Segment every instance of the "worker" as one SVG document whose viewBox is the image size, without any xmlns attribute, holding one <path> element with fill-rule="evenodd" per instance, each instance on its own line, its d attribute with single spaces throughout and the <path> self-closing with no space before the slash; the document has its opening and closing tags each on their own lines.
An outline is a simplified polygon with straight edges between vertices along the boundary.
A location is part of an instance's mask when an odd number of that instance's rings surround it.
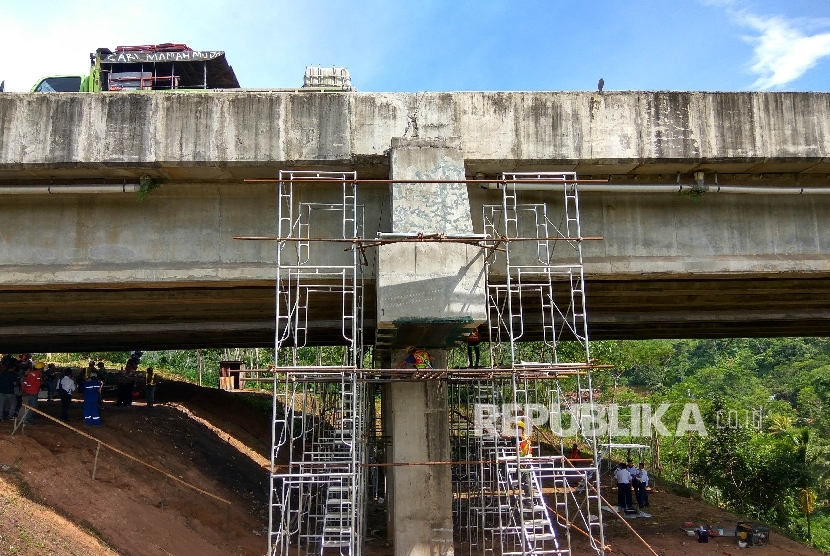
<svg viewBox="0 0 830 556">
<path fill-rule="evenodd" d="M 648 497 L 647 488 L 649 484 L 649 476 L 644 466 L 644 462 L 639 462 L 639 475 L 638 479 L 640 484 L 638 494 L 638 504 L 640 508 L 646 507 L 650 506 Z"/>
<path fill-rule="evenodd" d="M 632 496 L 633 500 L 639 500 L 640 496 L 639 491 L 640 487 L 639 476 L 639 468 L 633 465 L 632 459 L 628 459 L 627 466 L 631 479 Z M 632 506 L 633 508 L 633 501 Z"/>
<path fill-rule="evenodd" d="M 121 372 L 117 389 L 117 397 L 116 406 L 128 406 L 132 405 L 133 397 L 133 392 L 135 388 L 137 364 L 132 358 L 127 362 L 125 370 Z"/>
<path fill-rule="evenodd" d="M 84 400 L 83 405 L 85 422 L 87 426 L 102 426 L 98 404 L 103 384 L 97 377 L 97 372 L 91 372 L 87 381 L 83 384 L 84 392 Z"/>
<path fill-rule="evenodd" d="M 525 423 L 520 420 L 516 424 L 519 435 L 517 439 L 518 443 L 517 449 L 520 459 L 532 456 L 532 444 L 530 439 L 525 430 Z M 532 486 L 532 478 L 529 470 L 521 470 L 521 462 L 519 463 L 520 479 L 520 485 L 527 501 L 525 505 L 532 505 L 532 499 L 533 495 Z"/>
<path fill-rule="evenodd" d="M 86 381 L 88 380 L 92 372 L 97 372 L 94 361 L 89 359 L 88 366 L 85 370 L 83 376 L 83 380 Z"/>
<path fill-rule="evenodd" d="M 61 416 L 61 420 L 68 421 L 68 412 L 71 403 L 72 395 L 76 389 L 76 385 L 72 377 L 72 373 L 71 369 L 65 369 L 62 377 L 58 385 L 58 393 L 61 400 L 61 407 L 62 411 Z"/>
<path fill-rule="evenodd" d="M 518 449 L 520 457 L 528 457 L 532 455 L 532 445 L 529 437 L 525 432 L 525 425 L 523 421 L 517 421 L 517 428 L 519 432 L 519 442 Z"/>
<path fill-rule="evenodd" d="M 154 404 L 154 399 L 157 382 L 153 367 L 148 367 L 146 371 L 145 387 L 146 389 L 146 404 L 148 408 L 152 408 Z"/>
<path fill-rule="evenodd" d="M 33 366 L 28 366 L 21 382 L 21 394 L 25 396 L 24 403 L 31 407 L 36 409 L 38 405 L 38 400 L 40 388 L 42 381 L 42 371 L 45 365 L 39 361 Z M 23 414 L 25 424 L 29 425 L 33 425 L 34 412 L 26 410 Z"/>
<path fill-rule="evenodd" d="M 519 434 L 514 434 L 502 431 L 500 438 L 515 446 L 519 459 L 532 456 L 532 443 L 530 438 L 526 433 L 525 424 L 521 419 L 515 422 L 515 431 Z M 520 461 L 518 467 L 520 485 L 528 506 L 532 503 L 532 478 L 529 470 L 522 470 Z M 506 464 L 502 469 L 502 473 L 508 473 Z"/>
<path fill-rule="evenodd" d="M 431 369 L 435 357 L 425 350 L 410 345 L 407 349 L 407 357 L 395 366 L 396 368 L 421 369 Z"/>
<path fill-rule="evenodd" d="M 56 368 L 54 363 L 50 363 L 42 370 L 42 385 L 47 388 L 47 401 L 52 401 L 55 395 L 56 389 Z"/>
<path fill-rule="evenodd" d="M 477 327 L 472 330 L 472 331 L 466 338 L 467 349 L 469 368 L 479 368 L 480 364 L 480 347 L 481 337 Z M 475 363 L 473 359 L 473 353 L 475 353 Z"/>
<path fill-rule="evenodd" d="M 573 460 L 574 459 L 581 459 L 581 454 L 577 443 L 574 443 L 569 453 L 568 458 L 569 459 Z"/>
<path fill-rule="evenodd" d="M 630 474 L 626 465 L 624 462 L 620 462 L 620 463 L 614 472 L 614 481 L 616 484 L 618 491 L 618 507 L 622 510 L 632 509 L 631 484 L 630 486 L 631 479 Z"/>
<path fill-rule="evenodd" d="M 18 386 L 18 379 L 14 363 L 15 359 L 8 357 L 4 357 L 0 362 L 0 422 L 7 417 L 11 418 L 15 414 L 16 406 L 16 400 L 15 387 Z M 8 411 L 5 409 L 8 404 Z"/>
</svg>

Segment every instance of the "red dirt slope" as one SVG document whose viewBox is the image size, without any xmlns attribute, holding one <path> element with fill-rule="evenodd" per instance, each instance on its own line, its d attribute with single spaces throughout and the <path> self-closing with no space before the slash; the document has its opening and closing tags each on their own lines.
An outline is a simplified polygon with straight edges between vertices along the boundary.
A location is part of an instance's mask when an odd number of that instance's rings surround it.
<svg viewBox="0 0 830 556">
<path fill-rule="evenodd" d="M 251 450 L 248 456 L 227 442 L 227 433 L 210 429 L 174 407 L 157 406 L 150 411 L 141 402 L 129 408 L 116 408 L 107 401 L 102 412 L 103 428 L 86 429 L 81 418 L 81 403 L 73 403 L 70 423 L 119 448 L 196 486 L 232 502 L 231 507 L 181 485 L 146 467 L 103 449 L 100 454 L 96 481 L 91 480 L 96 443 L 40 416 L 36 417 L 36 425 L 25 429 L 25 435 L 10 436 L 12 425 L 7 421 L 0 423 L 0 463 L 24 480 L 33 494 L 47 504 L 60 509 L 71 521 L 88 523 L 118 553 L 126 555 L 262 555 L 266 550 L 267 473 L 260 464 L 265 459 Z M 192 411 L 203 414 L 207 422 L 217 418 L 221 429 L 232 429 L 244 437 L 246 429 L 267 431 L 270 414 L 255 410 L 234 396 L 223 392 L 167 382 L 160 387 L 157 397 L 163 402 L 175 395 L 185 407 L 193 397 L 202 399 L 193 404 Z M 236 415 L 231 427 L 200 407 L 201 403 L 212 407 L 220 414 Z M 41 403 L 40 408 L 55 416 L 59 415 L 59 402 Z M 252 445 L 264 443 L 246 438 Z"/>
<path fill-rule="evenodd" d="M 96 482 L 91 480 L 95 443 L 41 417 L 22 435 L 10 436 L 11 422 L 0 422 L 0 554 L 15 554 L 8 547 L 15 546 L 18 554 L 81 554 L 89 556 L 112 553 L 107 546 L 124 555 L 180 556 L 261 555 L 266 552 L 267 496 L 267 462 L 270 440 L 270 397 L 251 393 L 239 395 L 168 380 L 160 386 L 156 397 L 167 404 L 148 410 L 141 402 L 130 408 L 118 409 L 107 401 L 102 414 L 104 427 L 90 431 L 93 435 L 182 479 L 232 502 L 230 507 L 180 485 L 148 468 L 102 449 Z M 652 519 L 634 519 L 629 522 L 660 556 L 703 555 L 786 555 L 821 556 L 818 552 L 773 533 L 769 547 L 739 549 L 734 538 L 711 539 L 708 544 L 699 544 L 679 528 L 684 521 L 733 526 L 739 519 L 696 500 L 685 499 L 659 490 L 650 495 Z M 606 539 L 614 554 L 636 556 L 652 554 L 646 546 L 613 516 L 605 513 Z M 394 550 L 381 538 L 370 536 L 366 552 L 368 556 L 391 556 Z M 575 555 L 593 554 L 577 533 L 573 534 Z M 88 431 L 81 422 L 81 403 L 73 403 L 72 424 Z M 68 520 L 29 502 L 28 498 L 44 501 Z M 59 415 L 59 402 L 40 404 L 50 415 Z M 245 401 L 261 397 L 260 409 Z M 607 487 L 603 494 L 613 500 L 613 491 Z M 17 490 L 27 495 L 23 498 L 13 493 Z"/>
</svg>

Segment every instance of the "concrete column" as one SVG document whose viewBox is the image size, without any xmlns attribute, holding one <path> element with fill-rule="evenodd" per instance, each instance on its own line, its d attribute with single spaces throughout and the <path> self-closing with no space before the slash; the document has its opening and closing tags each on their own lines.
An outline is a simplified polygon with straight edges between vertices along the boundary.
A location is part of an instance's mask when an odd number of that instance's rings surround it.
<svg viewBox="0 0 830 556">
<path fill-rule="evenodd" d="M 475 246 L 443 243 L 398 243 L 382 247 L 378 256 L 378 331 L 377 346 L 390 355 L 392 366 L 404 358 L 406 346 L 412 345 L 427 349 L 435 356 L 434 368 L 447 368 L 446 348 L 458 343 L 468 331 L 486 318 L 485 305 L 483 252 Z M 451 556 L 453 552 L 451 467 L 447 466 L 389 467 L 389 534 L 396 556 Z M 449 461 L 451 457 L 447 390 L 445 381 L 397 382 L 386 385 L 384 392 L 384 430 L 392 437 L 388 460 L 395 463 L 438 461 Z M 402 183 L 391 185 L 392 232 L 463 234 L 474 233 L 466 184 L 426 184 Z M 463 157 L 458 140 L 393 139 L 390 157 L 391 177 L 395 179 L 435 179 L 458 180 L 465 178 Z"/>
<path fill-rule="evenodd" d="M 452 556 L 453 551 L 451 470 L 449 466 L 390 467 L 389 480 L 390 512 L 389 535 L 393 543 L 395 556 Z M 397 462 L 449 461 L 450 455 L 448 401 L 445 381 L 421 381 L 417 382 L 398 382 L 387 385 L 386 390 L 390 412 L 387 416 L 392 435 L 391 460 Z"/>
<path fill-rule="evenodd" d="M 474 327 L 486 320 L 485 299 L 484 253 L 479 247 L 449 243 L 398 243 L 381 247 L 378 257 L 377 327 L 379 347 L 392 349 L 415 345 L 427 348 L 449 347 L 455 344 Z M 392 208 L 392 233 L 420 233 L 473 234 L 470 204 L 466 184 L 430 184 L 400 183 L 391 185 Z M 433 140 L 393 139 L 390 159 L 391 179 L 428 179 L 461 180 L 465 178 L 463 154 L 457 139 Z"/>
</svg>

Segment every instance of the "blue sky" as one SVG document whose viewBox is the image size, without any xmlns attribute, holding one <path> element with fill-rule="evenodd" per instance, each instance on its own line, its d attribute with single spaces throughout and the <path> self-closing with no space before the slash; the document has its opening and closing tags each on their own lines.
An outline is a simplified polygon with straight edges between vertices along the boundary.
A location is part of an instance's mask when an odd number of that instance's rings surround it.
<svg viewBox="0 0 830 556">
<path fill-rule="evenodd" d="M 43 75 L 83 73 L 88 66 L 88 53 L 105 46 L 182 42 L 197 50 L 224 50 L 243 87 L 293 87 L 301 85 L 305 65 L 344 66 L 350 69 L 353 85 L 362 91 L 552 90 L 593 90 L 602 76 L 607 90 L 773 90 L 830 91 L 830 0 L 635 0 L 628 2 L 608 0 L 420 0 L 236 0 L 144 0 L 138 3 L 91 0 L 4 0 L 0 5 L 0 80 L 5 79 L 7 91 L 25 91 Z"/>
</svg>

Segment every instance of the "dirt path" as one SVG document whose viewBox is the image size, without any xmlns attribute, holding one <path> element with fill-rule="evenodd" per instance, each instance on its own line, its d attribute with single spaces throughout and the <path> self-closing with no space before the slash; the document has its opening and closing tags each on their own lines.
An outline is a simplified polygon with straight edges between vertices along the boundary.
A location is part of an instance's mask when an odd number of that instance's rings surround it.
<svg viewBox="0 0 830 556">
<path fill-rule="evenodd" d="M 684 522 L 692 522 L 695 527 L 704 524 L 712 526 L 720 525 L 733 529 L 740 518 L 695 499 L 683 498 L 659 489 L 649 494 L 650 507 L 646 508 L 654 517 L 630 519 L 626 520 L 659 556 L 711 555 L 730 556 L 741 554 L 748 556 L 774 555 L 779 556 L 821 556 L 821 552 L 807 547 L 775 533 L 771 533 L 769 545 L 764 547 L 739 548 L 735 537 L 711 537 L 708 543 L 698 543 L 696 537 L 689 537 L 682 528 Z M 616 517 L 605 511 L 603 515 L 605 527 L 606 542 L 612 547 L 612 554 L 627 556 L 653 555 L 648 547 Z M 602 494 L 613 503 L 616 498 L 614 490 L 607 485 Z M 584 548 L 574 551 L 574 555 L 586 556 L 593 553 Z"/>
</svg>

